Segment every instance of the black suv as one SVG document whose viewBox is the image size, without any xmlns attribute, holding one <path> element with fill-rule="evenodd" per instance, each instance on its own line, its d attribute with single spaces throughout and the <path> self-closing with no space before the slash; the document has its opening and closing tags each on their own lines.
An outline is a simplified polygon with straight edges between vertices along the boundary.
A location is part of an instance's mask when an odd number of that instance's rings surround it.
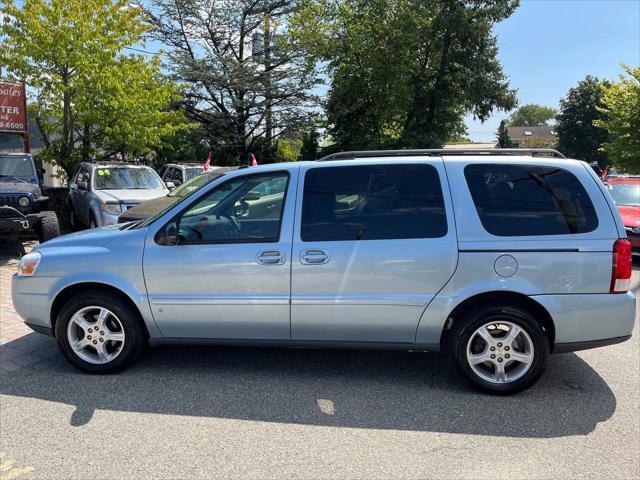
<svg viewBox="0 0 640 480">
<path fill-rule="evenodd" d="M 0 238 L 7 238 L 11 240 L 27 237 L 37 237 L 40 243 L 60 235 L 58 219 L 55 212 L 46 210 L 48 205 L 48 197 L 43 196 L 40 186 L 41 177 L 30 154 L 8 154 L 0 153 Z"/>
</svg>

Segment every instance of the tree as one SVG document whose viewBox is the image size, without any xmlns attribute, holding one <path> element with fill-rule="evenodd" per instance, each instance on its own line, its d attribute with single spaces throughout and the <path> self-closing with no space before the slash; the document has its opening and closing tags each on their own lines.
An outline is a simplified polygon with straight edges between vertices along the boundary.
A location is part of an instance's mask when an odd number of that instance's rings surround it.
<svg viewBox="0 0 640 480">
<path fill-rule="evenodd" d="M 497 135 L 497 139 L 499 148 L 511 148 L 512 144 L 511 139 L 508 133 L 506 122 L 505 120 L 501 120 L 498 131 Z"/>
<path fill-rule="evenodd" d="M 146 28 L 141 10 L 131 6 L 127 0 L 25 0 L 20 7 L 8 0 L 0 9 L 9 21 L 0 25 L 0 36 L 4 37 L 0 57 L 0 64 L 6 65 L 12 77 L 26 80 L 33 92 L 31 110 L 45 142 L 44 158 L 62 167 L 69 177 L 79 160 L 87 160 L 95 155 L 104 156 L 127 152 L 142 154 L 159 145 L 163 137 L 187 126 L 181 113 L 168 107 L 179 99 L 179 89 L 161 74 L 158 58 L 150 62 L 139 56 L 126 56 L 121 52 L 128 46 L 139 43 Z"/>
<path fill-rule="evenodd" d="M 509 118 L 507 122 L 509 126 L 529 126 L 548 125 L 548 122 L 556 117 L 556 111 L 552 108 L 536 104 L 525 104 L 518 108 Z"/>
<path fill-rule="evenodd" d="M 325 106 L 330 135 L 339 149 L 355 149 L 401 147 L 440 147 L 450 136 L 465 135 L 464 114 L 469 113 L 484 121 L 496 109 L 510 110 L 516 103 L 515 92 L 509 89 L 507 80 L 497 59 L 496 39 L 492 32 L 492 25 L 510 16 L 518 5 L 517 0 L 462 1 L 424 0 L 307 0 L 303 8 L 297 10 L 290 23 L 292 35 L 317 59 L 327 65 L 330 82 L 329 96 Z"/>
<path fill-rule="evenodd" d="M 316 124 L 312 122 L 310 126 L 302 130 L 301 134 L 302 144 L 300 155 L 302 160 L 314 160 L 318 158 L 320 146 L 319 144 L 320 140 L 320 136 L 317 129 Z"/>
<path fill-rule="evenodd" d="M 597 108 L 605 117 L 594 121 L 596 127 L 603 128 L 609 133 L 610 139 L 603 144 L 603 150 L 609 157 L 615 166 L 621 170 L 631 173 L 640 173 L 640 68 L 623 67 L 627 75 L 622 74 L 618 82 L 607 84 L 603 83 L 600 87 L 603 94 L 604 106 Z"/>
<path fill-rule="evenodd" d="M 184 106 L 190 118 L 203 124 L 216 143 L 216 154 L 227 163 L 246 162 L 248 152 L 261 151 L 260 163 L 273 161 L 275 141 L 286 129 L 290 129 L 307 117 L 307 108 L 315 103 L 315 98 L 309 91 L 319 83 L 314 62 L 310 61 L 299 46 L 286 33 L 287 17 L 298 4 L 293 0 L 155 0 L 148 13 L 154 27 L 152 36 L 168 46 L 169 67 L 177 80 L 188 85 Z"/>
<path fill-rule="evenodd" d="M 601 145 L 608 140 L 608 134 L 606 130 L 594 125 L 594 121 L 603 120 L 606 116 L 599 110 L 604 106 L 603 101 L 604 94 L 599 80 L 592 76 L 588 76 L 574 87 L 570 89 L 567 95 L 560 103 L 560 112 L 557 117 L 556 130 L 558 134 L 558 149 L 567 156 L 591 162 L 606 163 L 606 159 L 600 149 Z"/>
</svg>

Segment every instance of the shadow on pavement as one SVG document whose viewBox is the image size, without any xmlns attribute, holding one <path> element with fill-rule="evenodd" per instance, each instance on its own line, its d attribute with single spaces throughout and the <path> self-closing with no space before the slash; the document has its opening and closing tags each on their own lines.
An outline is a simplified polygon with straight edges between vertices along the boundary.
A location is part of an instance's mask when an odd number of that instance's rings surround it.
<svg viewBox="0 0 640 480">
<path fill-rule="evenodd" d="M 80 426 L 89 422 L 95 410 L 103 410 L 222 418 L 326 426 L 439 432 L 541 438 L 588 434 L 600 423 L 611 417 L 616 409 L 616 398 L 602 378 L 578 356 L 571 354 L 552 357 L 548 371 L 536 386 L 528 391 L 514 397 L 496 397 L 477 393 L 448 366 L 444 358 L 437 355 L 405 352 L 197 347 L 159 347 L 150 350 L 132 367 L 117 375 L 97 376 L 80 373 L 65 362 L 60 353 L 34 366 L 2 375 L 0 394 L 33 398 L 73 405 L 76 409 L 69 420 L 72 426 Z M 29 340 L 33 333 L 8 344 Z"/>
</svg>

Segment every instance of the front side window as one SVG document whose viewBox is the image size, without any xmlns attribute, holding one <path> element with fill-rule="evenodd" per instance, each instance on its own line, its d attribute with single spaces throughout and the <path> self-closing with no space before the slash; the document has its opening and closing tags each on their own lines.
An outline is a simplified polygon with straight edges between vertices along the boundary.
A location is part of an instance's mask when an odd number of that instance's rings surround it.
<svg viewBox="0 0 640 480">
<path fill-rule="evenodd" d="M 193 205 L 184 213 L 179 221 L 179 235 L 182 243 L 226 243 L 249 242 L 278 242 L 289 176 L 285 171 L 270 174 L 245 176 L 231 180 L 217 187 Z M 264 197 L 258 192 L 266 188 L 271 194 Z"/>
<path fill-rule="evenodd" d="M 155 172 L 149 168 L 105 167 L 107 168 L 96 168 L 94 174 L 94 188 L 97 190 L 118 190 L 141 189 L 151 189 L 153 190 L 165 188 L 162 182 Z"/>
<path fill-rule="evenodd" d="M 421 164 L 399 164 L 394 165 L 369 165 L 317 168 L 310 169 L 305 176 L 301 225 L 301 238 L 303 242 L 429 238 L 444 237 L 448 230 L 443 195 L 438 174 L 434 166 Z"/>
<path fill-rule="evenodd" d="M 530 236 L 575 234 L 591 232 L 597 228 L 598 220 L 593 204 L 581 183 L 573 174 L 561 168 L 542 166 L 496 164 L 468 165 L 465 169 L 465 177 L 483 227 L 490 233 L 497 236 Z"/>
</svg>

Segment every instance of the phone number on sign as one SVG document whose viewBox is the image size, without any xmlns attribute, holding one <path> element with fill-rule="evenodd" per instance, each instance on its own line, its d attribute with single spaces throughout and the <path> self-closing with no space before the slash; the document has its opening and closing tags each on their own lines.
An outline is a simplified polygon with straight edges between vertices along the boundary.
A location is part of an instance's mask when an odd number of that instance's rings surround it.
<svg viewBox="0 0 640 480">
<path fill-rule="evenodd" d="M 0 130 L 4 129 L 17 130 L 24 130 L 24 125 L 23 123 L 5 122 L 0 121 Z"/>
</svg>

